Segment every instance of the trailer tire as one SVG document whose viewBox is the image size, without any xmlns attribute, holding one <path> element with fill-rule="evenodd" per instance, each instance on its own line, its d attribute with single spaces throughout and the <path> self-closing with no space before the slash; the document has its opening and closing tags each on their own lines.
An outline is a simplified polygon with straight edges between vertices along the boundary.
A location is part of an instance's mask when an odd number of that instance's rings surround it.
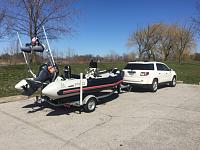
<svg viewBox="0 0 200 150">
<path fill-rule="evenodd" d="M 97 101 L 95 97 L 92 97 L 88 99 L 87 103 L 83 106 L 86 113 L 87 112 L 90 113 L 88 112 L 93 112 L 95 110 Z"/>
</svg>

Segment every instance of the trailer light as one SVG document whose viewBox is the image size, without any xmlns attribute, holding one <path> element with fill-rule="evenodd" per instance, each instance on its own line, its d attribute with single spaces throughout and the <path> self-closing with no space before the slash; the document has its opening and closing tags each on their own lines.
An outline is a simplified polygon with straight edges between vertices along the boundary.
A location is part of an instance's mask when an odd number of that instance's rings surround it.
<svg viewBox="0 0 200 150">
<path fill-rule="evenodd" d="M 140 76 L 148 76 L 149 74 L 149 72 L 142 72 L 141 71 Z"/>
</svg>

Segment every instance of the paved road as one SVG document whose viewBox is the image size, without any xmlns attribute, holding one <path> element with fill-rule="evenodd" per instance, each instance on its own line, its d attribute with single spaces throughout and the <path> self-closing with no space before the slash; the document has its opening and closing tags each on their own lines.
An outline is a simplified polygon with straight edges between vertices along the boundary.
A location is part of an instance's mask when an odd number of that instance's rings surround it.
<svg viewBox="0 0 200 150">
<path fill-rule="evenodd" d="M 123 93 L 117 98 L 97 106 L 96 111 L 92 113 L 84 113 L 78 114 L 78 111 L 73 109 L 69 110 L 62 108 L 43 108 L 33 111 L 30 104 L 34 101 L 32 99 L 0 104 L 0 149 L 5 150 L 34 150 L 38 149 L 47 150 L 115 150 L 143 150 L 147 149 L 158 150 L 195 150 L 200 149 L 200 86 L 181 84 L 174 88 L 169 87 L 158 90 L 157 93 L 141 92 Z"/>
</svg>

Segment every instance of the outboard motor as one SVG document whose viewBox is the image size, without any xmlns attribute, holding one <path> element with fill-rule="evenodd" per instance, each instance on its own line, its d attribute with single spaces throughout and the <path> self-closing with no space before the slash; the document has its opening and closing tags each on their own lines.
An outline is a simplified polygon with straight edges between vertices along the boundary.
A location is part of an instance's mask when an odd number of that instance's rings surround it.
<svg viewBox="0 0 200 150">
<path fill-rule="evenodd" d="M 70 65 L 66 65 L 64 68 L 64 76 L 66 79 L 70 79 L 71 77 L 71 66 Z"/>
</svg>

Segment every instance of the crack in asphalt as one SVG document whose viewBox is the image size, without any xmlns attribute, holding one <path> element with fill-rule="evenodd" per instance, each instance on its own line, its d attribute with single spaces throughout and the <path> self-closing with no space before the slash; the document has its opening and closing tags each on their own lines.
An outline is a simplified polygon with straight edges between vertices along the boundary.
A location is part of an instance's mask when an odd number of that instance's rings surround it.
<svg viewBox="0 0 200 150">
<path fill-rule="evenodd" d="M 152 119 L 156 121 L 154 121 L 147 127 L 138 134 L 137 135 L 141 134 L 142 133 L 148 128 L 154 124 L 156 124 L 154 123 L 158 120 L 171 121 L 181 123 L 186 124 L 190 123 L 188 124 L 198 125 L 199 127 L 200 123 L 200 122 L 196 122 L 181 120 L 171 118 L 155 117 L 144 117 L 146 116 L 140 117 L 128 116 L 112 115 L 105 113 L 101 112 L 101 114 L 108 116 L 112 118 L 123 118 L 121 117 L 129 119 L 131 118 L 132 119 L 141 119 L 139 118 L 148 119 Z M 174 108 L 173 111 L 175 111 L 176 109 L 180 109 L 187 111 L 198 112 L 200 111 L 195 111 L 182 108 L 181 107 L 181 105 L 185 103 L 191 99 L 192 98 L 187 99 L 189 98 L 186 99 L 181 103 L 176 106 L 169 106 L 165 105 L 163 106 Z M 167 112 L 165 116 L 168 117 L 166 116 L 173 113 L 171 112 Z M 143 106 L 143 108 L 147 107 L 149 106 Z M 126 143 L 128 141 L 122 141 Z M 136 110 L 135 112 L 139 111 L 140 110 Z M 161 105 L 162 104 L 158 104 L 156 105 Z M 154 104 L 155 106 L 156 104 L 156 103 Z"/>
<path fill-rule="evenodd" d="M 127 116 L 113 115 L 108 114 L 104 113 L 102 113 L 103 115 L 108 116 L 114 118 L 119 118 L 134 119 L 141 119 L 139 118 L 144 119 L 150 119 L 159 120 L 163 120 L 174 121 L 182 123 L 190 123 L 196 125 L 200 125 L 200 122 L 193 122 L 189 121 L 181 120 L 170 118 L 155 117 L 151 117 L 139 116 L 138 117 L 132 116 Z M 170 111 L 168 114 L 165 115 L 167 115 L 171 113 Z M 175 107 L 173 108 L 177 108 L 179 107 Z M 197 111 L 192 111 L 195 112 Z"/>
<path fill-rule="evenodd" d="M 109 117 L 108 119 L 103 121 L 104 122 L 101 122 L 90 128 L 84 131 L 72 138 L 68 140 L 67 141 L 61 148 L 65 147 L 66 146 L 68 142 L 70 142 L 75 139 L 80 137 L 81 136 L 94 129 L 98 127 L 100 127 L 104 125 L 112 120 L 112 117 L 107 116 Z M 106 116 L 108 115 L 104 115 Z M 100 119 L 102 119 L 101 117 Z"/>
<path fill-rule="evenodd" d="M 189 110 L 191 109 L 186 109 L 180 106 L 185 103 L 187 102 L 185 101 L 190 101 L 191 98 L 187 99 L 189 98 L 186 99 L 181 103 L 176 106 L 164 105 L 156 103 L 150 103 L 150 104 L 162 106 L 167 107 L 174 108 L 174 110 L 179 109 L 187 111 L 195 112 L 199 113 L 199 111 Z M 140 117 L 128 116 L 112 115 L 105 113 L 101 112 L 101 114 L 111 117 L 116 117 L 131 118 L 140 118 L 155 119 L 160 119 L 164 120 L 165 118 L 161 118 L 157 117 L 159 118 L 153 117 Z M 176 121 L 181 122 L 190 123 L 198 125 L 200 125 L 200 122 L 192 122 L 180 120 L 168 118 L 166 118 L 166 120 Z M 147 105 L 146 104 L 146 107 L 144 104 L 143 108 L 148 107 L 152 107 Z M 137 110 L 132 113 L 134 113 L 140 111 L 138 110 Z M 196 96 L 192 96 L 194 97 L 198 96 L 198 94 L 194 95 Z M 167 115 L 173 112 L 170 112 L 165 115 Z"/>
<path fill-rule="evenodd" d="M 166 107 L 178 109 L 185 110 L 185 111 L 198 112 L 199 114 L 200 111 L 193 110 L 185 108 L 181 106 L 174 106 L 166 105 L 155 103 L 150 103 L 153 104 L 155 107 L 155 105 L 159 106 L 163 107 L 161 106 Z M 148 106 L 143 106 L 146 107 L 152 107 L 150 106 L 146 105 Z M 200 108 L 200 107 L 196 107 L 196 108 Z"/>
<path fill-rule="evenodd" d="M 55 139 L 59 140 L 66 144 L 70 144 L 72 147 L 82 150 L 86 150 L 84 149 L 81 147 L 80 147 L 72 142 L 68 140 L 65 140 L 65 139 L 54 134 L 43 129 L 36 125 L 22 119 L 16 116 L 1 110 L 0 111 L 1 113 L 12 118 L 21 122 L 31 127 L 44 133 Z"/>
<path fill-rule="evenodd" d="M 134 119 L 146 119 L 161 120 L 165 120 L 177 122 L 183 123 L 187 124 L 185 123 L 190 123 L 194 125 L 200 125 L 200 122 L 196 122 L 186 121 L 175 119 L 170 118 L 166 118 L 152 117 L 147 117 L 143 116 L 139 117 L 129 116 L 116 116 L 112 115 L 113 118 L 119 118 Z M 106 114 L 105 114 L 103 115 L 108 115 Z M 110 116 L 109 114 L 108 116 Z"/>
</svg>

